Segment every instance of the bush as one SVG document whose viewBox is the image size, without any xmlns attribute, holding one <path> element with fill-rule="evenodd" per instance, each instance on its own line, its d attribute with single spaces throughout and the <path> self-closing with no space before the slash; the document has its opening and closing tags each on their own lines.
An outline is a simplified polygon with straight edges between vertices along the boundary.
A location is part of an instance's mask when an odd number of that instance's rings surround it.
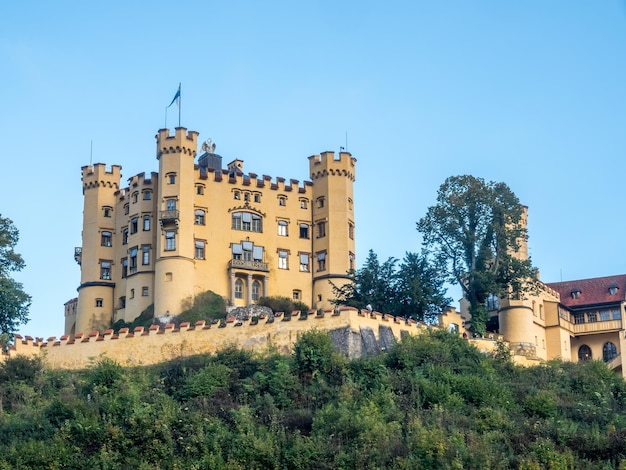
<svg viewBox="0 0 626 470">
<path fill-rule="evenodd" d="M 287 312 L 289 313 L 296 310 L 306 313 L 309 311 L 309 306 L 300 301 L 295 301 L 287 297 L 277 296 L 260 297 L 257 304 L 263 306 L 271 308 L 273 312 Z"/>
<path fill-rule="evenodd" d="M 209 322 L 212 320 L 225 318 L 226 314 L 226 302 L 221 296 L 211 291 L 207 291 L 200 294 L 196 295 L 192 302 L 189 298 L 184 304 L 185 310 L 178 316 L 177 321 L 181 323 L 188 322 L 192 325 L 201 320 Z"/>
</svg>

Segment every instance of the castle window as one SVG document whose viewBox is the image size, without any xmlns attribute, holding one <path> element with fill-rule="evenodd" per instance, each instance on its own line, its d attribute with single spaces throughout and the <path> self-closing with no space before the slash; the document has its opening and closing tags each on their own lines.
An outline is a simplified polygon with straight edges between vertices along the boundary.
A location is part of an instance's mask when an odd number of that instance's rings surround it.
<svg viewBox="0 0 626 470">
<path fill-rule="evenodd" d="M 254 194 L 254 202 L 256 203 L 260 203 L 261 196 L 259 195 L 261 194 Z"/>
<path fill-rule="evenodd" d="M 577 324 L 583 324 L 585 321 L 585 317 L 584 313 L 575 313 L 573 314 L 574 318 L 574 323 Z"/>
<path fill-rule="evenodd" d="M 133 217 L 131 220 L 130 229 L 130 233 L 132 234 L 137 233 L 138 229 L 138 217 Z"/>
<path fill-rule="evenodd" d="M 132 195 L 132 201 L 133 203 L 137 203 L 138 199 L 138 192 L 134 192 Z"/>
<path fill-rule="evenodd" d="M 196 188 L 196 194 L 199 195 L 203 195 L 204 193 L 204 185 L 197 185 Z"/>
<path fill-rule="evenodd" d="M 242 258 L 243 249 L 242 244 L 232 244 L 232 256 L 234 260 L 241 260 Z"/>
<path fill-rule="evenodd" d="M 149 265 L 150 263 L 150 252 L 151 246 L 149 245 L 142 245 L 142 265 Z"/>
<path fill-rule="evenodd" d="M 195 258 L 198 259 L 205 259 L 205 242 L 200 240 L 196 240 L 195 243 Z"/>
<path fill-rule="evenodd" d="M 242 299 L 243 297 L 243 282 L 240 278 L 235 281 L 234 291 L 235 289 L 234 296 L 237 299 Z"/>
<path fill-rule="evenodd" d="M 128 241 L 129 232 L 128 228 L 124 228 L 122 232 L 122 244 L 125 245 L 129 242 Z"/>
<path fill-rule="evenodd" d="M 101 298 L 96 298 L 95 301 L 95 307 L 101 308 L 102 306 L 103 308 L 103 299 Z"/>
<path fill-rule="evenodd" d="M 135 295 L 135 289 L 130 289 L 130 299 L 133 299 Z"/>
<path fill-rule="evenodd" d="M 571 295 L 573 299 L 578 299 L 580 298 L 581 290 L 577 288 L 575 288 L 571 291 Z"/>
<path fill-rule="evenodd" d="M 300 238 L 304 239 L 308 239 L 309 237 L 309 225 L 307 224 L 300 224 L 299 233 Z"/>
<path fill-rule="evenodd" d="M 258 301 L 260 296 L 260 284 L 259 282 L 255 280 L 252 284 L 252 290 L 251 294 L 253 302 L 254 301 Z"/>
<path fill-rule="evenodd" d="M 578 353 L 578 357 L 579 361 L 584 361 L 591 360 L 592 358 L 592 352 L 589 346 L 585 344 L 584 344 L 579 348 Z"/>
<path fill-rule="evenodd" d="M 103 216 L 106 218 L 110 218 L 112 213 L 112 208 L 109 206 L 104 206 L 103 209 Z"/>
<path fill-rule="evenodd" d="M 246 192 L 245 194 L 244 192 L 244 200 L 245 202 L 249 202 L 250 200 L 250 194 Z"/>
<path fill-rule="evenodd" d="M 166 202 L 166 210 L 171 211 L 176 210 L 176 199 L 167 199 Z"/>
<path fill-rule="evenodd" d="M 351 252 L 349 254 L 349 268 L 350 270 L 354 270 L 355 255 Z"/>
<path fill-rule="evenodd" d="M 262 220 L 260 216 L 247 212 L 236 212 L 232 214 L 232 229 L 238 230 L 258 232 L 262 232 Z"/>
<path fill-rule="evenodd" d="M 111 278 L 111 262 L 109 261 L 101 261 L 100 264 L 100 279 L 105 280 L 110 280 Z"/>
<path fill-rule="evenodd" d="M 619 287 L 615 284 L 611 284 L 609 287 L 609 292 L 611 296 L 616 295 L 619 289 Z"/>
<path fill-rule="evenodd" d="M 234 191 L 233 196 L 235 200 L 239 200 L 240 198 L 240 192 L 238 191 Z"/>
<path fill-rule="evenodd" d="M 279 256 L 278 261 L 278 268 L 281 269 L 288 269 L 288 252 L 285 250 L 279 250 L 278 253 Z"/>
<path fill-rule="evenodd" d="M 175 231 L 166 231 L 165 234 L 165 251 L 172 251 L 176 249 L 176 246 Z"/>
<path fill-rule="evenodd" d="M 621 309 L 613 309 L 611 313 L 612 313 L 612 319 L 615 320 L 621 319 Z"/>
<path fill-rule="evenodd" d="M 292 296 L 293 300 L 301 300 L 302 294 L 300 290 L 293 290 L 292 292 Z"/>
<path fill-rule="evenodd" d="M 350 239 L 354 239 L 354 224 L 351 222 L 349 222 L 348 225 L 348 234 Z"/>
<path fill-rule="evenodd" d="M 262 246 L 254 246 L 253 249 L 253 260 L 256 261 L 262 262 L 263 260 L 263 254 L 264 250 Z"/>
<path fill-rule="evenodd" d="M 151 190 L 144 190 L 143 193 L 143 200 L 151 200 L 152 192 Z"/>
<path fill-rule="evenodd" d="M 286 198 L 283 196 L 279 196 L 278 198 L 279 206 L 286 206 Z"/>
<path fill-rule="evenodd" d="M 137 272 L 137 257 L 138 249 L 137 247 L 133 247 L 130 251 L 130 273 L 132 274 Z"/>
<path fill-rule="evenodd" d="M 309 254 L 305 253 L 302 253 L 299 255 L 300 259 L 300 271 L 303 272 L 308 272 L 310 271 L 309 262 L 310 258 Z"/>
<path fill-rule="evenodd" d="M 499 297 L 493 294 L 489 294 L 485 302 L 485 305 L 488 312 L 497 311 L 499 308 Z"/>
<path fill-rule="evenodd" d="M 317 238 L 322 238 L 326 236 L 326 222 L 324 221 L 317 223 Z"/>
<path fill-rule="evenodd" d="M 124 214 L 127 215 L 129 214 L 129 204 L 125 204 L 124 207 Z"/>
<path fill-rule="evenodd" d="M 601 310 L 600 313 L 600 321 L 609 321 L 610 319 L 610 314 L 608 310 Z"/>
<path fill-rule="evenodd" d="M 148 296 L 149 294 L 149 287 L 145 286 L 143 287 L 142 288 L 142 296 Z"/>
<path fill-rule="evenodd" d="M 122 278 L 126 278 L 128 274 L 128 260 L 127 258 L 123 258 L 121 261 L 122 269 Z"/>
<path fill-rule="evenodd" d="M 199 209 L 195 211 L 195 217 L 194 224 L 197 225 L 205 225 L 205 211 L 200 209 Z"/>
<path fill-rule="evenodd" d="M 320 197 L 318 198 L 317 199 L 317 208 L 323 208 L 325 205 L 325 199 L 324 197 Z"/>
<path fill-rule="evenodd" d="M 278 235 L 281 236 L 287 236 L 288 234 L 288 224 L 286 221 L 282 221 L 282 220 L 278 222 Z"/>
<path fill-rule="evenodd" d="M 300 199 L 300 205 L 301 209 L 307 209 L 308 205 L 308 203 L 307 199 Z"/>
<path fill-rule="evenodd" d="M 597 312 L 593 311 L 595 312 L 590 312 L 586 315 L 588 315 L 588 321 L 589 323 L 593 323 L 597 322 Z"/>
<path fill-rule="evenodd" d="M 608 342 L 604 344 L 603 349 L 603 360 L 604 362 L 608 362 L 617 357 L 617 349 L 614 343 L 610 342 Z"/>
<path fill-rule="evenodd" d="M 166 175 L 168 179 L 168 184 L 175 184 L 176 182 L 176 173 L 170 173 Z"/>
<path fill-rule="evenodd" d="M 124 309 L 126 306 L 126 298 L 127 297 L 123 296 L 119 298 L 119 307 L 120 309 Z"/>
<path fill-rule="evenodd" d="M 325 251 L 317 253 L 317 258 L 318 266 L 317 271 L 322 271 L 326 270 L 326 252 Z"/>
<path fill-rule="evenodd" d="M 144 215 L 143 218 L 143 231 L 149 231 L 150 229 L 150 224 L 151 220 L 150 215 Z"/>
<path fill-rule="evenodd" d="M 111 247 L 112 245 L 112 235 L 110 231 L 105 231 L 101 232 L 101 244 L 102 246 Z"/>
</svg>

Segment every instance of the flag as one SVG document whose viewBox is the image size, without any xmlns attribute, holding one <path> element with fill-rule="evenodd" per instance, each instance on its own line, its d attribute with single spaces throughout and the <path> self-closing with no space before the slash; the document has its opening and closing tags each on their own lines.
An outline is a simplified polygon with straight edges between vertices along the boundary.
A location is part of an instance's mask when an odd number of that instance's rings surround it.
<svg viewBox="0 0 626 470">
<path fill-rule="evenodd" d="M 181 88 L 181 87 L 180 83 L 177 91 L 174 97 L 171 102 L 168 106 L 168 108 L 175 102 L 178 104 L 176 105 L 180 107 Z"/>
</svg>

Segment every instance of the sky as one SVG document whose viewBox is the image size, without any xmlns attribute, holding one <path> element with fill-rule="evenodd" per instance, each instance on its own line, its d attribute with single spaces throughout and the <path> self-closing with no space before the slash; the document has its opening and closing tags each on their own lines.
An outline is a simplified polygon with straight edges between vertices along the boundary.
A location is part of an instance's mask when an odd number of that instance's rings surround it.
<svg viewBox="0 0 626 470">
<path fill-rule="evenodd" d="M 357 267 L 361 266 L 371 248 L 381 261 L 421 250 L 421 240 L 415 224 L 435 202 L 438 187 L 448 176 L 470 174 L 491 181 L 505 182 L 529 209 L 529 249 L 545 283 L 626 273 L 621 247 L 626 228 L 620 179 L 626 172 L 626 6 L 623 1 L 554 0 L 494 1 L 286 1 L 104 2 L 26 0 L 0 3 L 0 135 L 5 141 L 0 159 L 0 215 L 10 218 L 21 234 L 17 248 L 27 266 L 14 276 L 31 296 L 30 321 L 19 329 L 22 334 L 47 338 L 64 334 L 64 303 L 76 296 L 81 273 L 73 258 L 74 247 L 81 246 L 82 210 L 81 167 L 91 162 L 122 165 L 122 183 L 135 174 L 157 170 L 155 135 L 159 128 L 179 125 L 176 105 L 165 111 L 181 82 L 181 126 L 200 132 L 200 141 L 211 138 L 226 161 L 244 159 L 246 171 L 302 180 L 309 179 L 307 156 L 345 147 L 357 158 L 355 201 Z M 452 287 L 449 293 L 458 299 L 461 292 Z"/>
</svg>

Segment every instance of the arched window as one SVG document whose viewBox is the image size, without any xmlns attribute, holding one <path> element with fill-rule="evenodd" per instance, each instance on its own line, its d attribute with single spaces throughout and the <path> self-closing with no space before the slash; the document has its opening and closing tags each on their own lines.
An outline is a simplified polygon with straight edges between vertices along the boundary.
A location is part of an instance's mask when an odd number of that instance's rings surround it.
<svg viewBox="0 0 626 470">
<path fill-rule="evenodd" d="M 240 278 L 235 281 L 235 285 L 234 290 L 235 288 L 234 297 L 237 299 L 242 299 L 243 297 L 243 282 Z"/>
<path fill-rule="evenodd" d="M 288 234 L 288 223 L 285 221 L 282 220 L 278 221 L 278 235 L 281 236 L 287 236 Z"/>
<path fill-rule="evenodd" d="M 603 358 L 604 362 L 608 362 L 617 357 L 617 349 L 614 343 L 610 342 L 608 342 L 604 344 L 603 349 Z"/>
<path fill-rule="evenodd" d="M 260 296 L 260 284 L 259 282 L 255 280 L 252 284 L 252 291 L 251 293 L 253 302 L 254 301 L 258 301 Z"/>
<path fill-rule="evenodd" d="M 205 211 L 198 208 L 195 212 L 195 217 L 194 224 L 197 225 L 205 225 Z"/>
<path fill-rule="evenodd" d="M 591 360 L 592 358 L 592 353 L 590 347 L 585 344 L 581 346 L 580 347 L 578 351 L 578 359 L 581 361 Z"/>
</svg>

